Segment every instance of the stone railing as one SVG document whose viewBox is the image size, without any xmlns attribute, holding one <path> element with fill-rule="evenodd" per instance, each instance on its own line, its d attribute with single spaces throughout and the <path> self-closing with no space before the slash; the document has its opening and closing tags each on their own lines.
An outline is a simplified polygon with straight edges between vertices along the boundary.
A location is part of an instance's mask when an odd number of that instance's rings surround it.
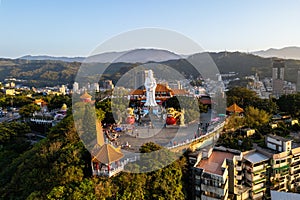
<svg viewBox="0 0 300 200">
<path fill-rule="evenodd" d="M 138 160 L 139 160 L 139 156 L 135 156 L 133 157 L 124 159 L 124 160 L 120 162 L 120 165 L 116 167 L 112 167 L 109 171 L 107 169 L 103 170 L 94 170 L 92 171 L 94 176 L 103 176 L 110 177 L 115 175 L 119 173 L 124 170 L 124 167 L 129 163 L 134 162 Z"/>
<path fill-rule="evenodd" d="M 225 125 L 225 122 L 223 122 L 219 124 L 212 129 L 204 135 L 199 136 L 199 137 L 188 139 L 186 139 L 186 140 L 179 143 L 176 143 L 176 144 L 166 148 L 171 149 L 172 149 L 183 146 L 187 144 L 191 144 L 191 143 L 203 138 L 207 137 L 211 134 L 215 133 L 217 131 Z"/>
</svg>

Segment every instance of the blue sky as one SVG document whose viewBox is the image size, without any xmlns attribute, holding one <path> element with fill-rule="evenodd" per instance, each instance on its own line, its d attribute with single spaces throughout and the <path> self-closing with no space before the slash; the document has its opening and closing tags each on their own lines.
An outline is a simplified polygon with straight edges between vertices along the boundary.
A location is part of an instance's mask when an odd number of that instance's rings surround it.
<svg viewBox="0 0 300 200">
<path fill-rule="evenodd" d="M 250 0 L 246 1 L 230 0 L 225 1 L 177 0 L 99 0 L 79 1 L 55 0 L 42 1 L 34 0 L 0 0 L 0 57 L 10 57 L 14 58 L 28 54 L 37 55 L 72 56 L 87 56 L 101 43 L 118 34 L 135 29 L 147 27 L 163 28 L 176 31 L 194 40 L 204 49 L 210 51 L 249 51 L 290 46 L 300 46 L 300 1 L 260 0 Z"/>
</svg>

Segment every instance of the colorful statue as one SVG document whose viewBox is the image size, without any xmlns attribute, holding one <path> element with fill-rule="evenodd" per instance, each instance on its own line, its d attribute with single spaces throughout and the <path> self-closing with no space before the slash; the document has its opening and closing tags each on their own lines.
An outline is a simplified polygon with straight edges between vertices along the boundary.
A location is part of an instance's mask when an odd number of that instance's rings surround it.
<svg viewBox="0 0 300 200">
<path fill-rule="evenodd" d="M 178 125 L 183 126 L 185 125 L 184 122 L 184 110 L 182 110 L 182 112 L 177 111 L 173 108 L 169 108 L 167 109 L 167 113 L 166 124 L 169 125 L 175 125 L 180 124 Z"/>
<path fill-rule="evenodd" d="M 132 108 L 127 108 L 126 113 L 127 113 L 126 116 L 127 114 L 126 123 L 129 124 L 134 124 L 135 120 L 134 113 L 134 109 Z"/>
</svg>

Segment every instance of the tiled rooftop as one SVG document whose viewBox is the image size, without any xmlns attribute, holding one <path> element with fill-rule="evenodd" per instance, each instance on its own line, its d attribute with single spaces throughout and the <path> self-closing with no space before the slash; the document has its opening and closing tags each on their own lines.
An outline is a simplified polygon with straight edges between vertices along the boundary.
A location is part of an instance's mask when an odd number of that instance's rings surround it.
<svg viewBox="0 0 300 200">
<path fill-rule="evenodd" d="M 222 175 L 223 173 L 221 166 L 226 158 L 231 159 L 232 159 L 234 155 L 233 153 L 218 151 L 213 151 L 211 155 L 208 159 L 202 160 L 201 160 L 197 166 L 199 168 L 205 169 L 204 170 L 205 172 L 214 173 L 212 174 Z"/>
</svg>

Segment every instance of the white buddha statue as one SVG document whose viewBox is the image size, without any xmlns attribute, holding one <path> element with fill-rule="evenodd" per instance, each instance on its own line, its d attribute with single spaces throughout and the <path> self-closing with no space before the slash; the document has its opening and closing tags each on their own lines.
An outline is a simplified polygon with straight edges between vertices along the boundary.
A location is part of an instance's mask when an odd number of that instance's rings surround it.
<svg viewBox="0 0 300 200">
<path fill-rule="evenodd" d="M 145 85 L 144 83 L 146 90 L 146 101 L 145 106 L 151 106 L 149 107 L 157 106 L 157 104 L 155 100 L 155 93 L 156 85 L 157 87 L 156 81 L 153 76 L 153 71 L 151 70 L 147 70 L 145 73 Z"/>
</svg>

